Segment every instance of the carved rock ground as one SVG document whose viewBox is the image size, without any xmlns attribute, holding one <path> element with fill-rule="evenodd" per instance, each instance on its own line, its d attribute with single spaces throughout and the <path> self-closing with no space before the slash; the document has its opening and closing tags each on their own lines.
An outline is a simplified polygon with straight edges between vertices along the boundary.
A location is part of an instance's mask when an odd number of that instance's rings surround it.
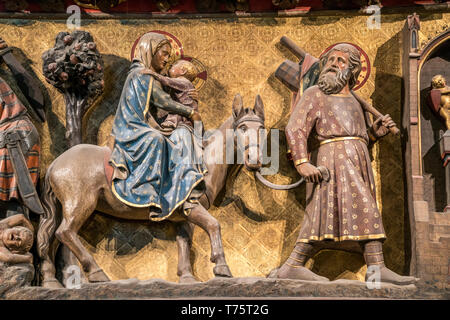
<svg viewBox="0 0 450 320">
<path fill-rule="evenodd" d="M 187 284 L 180 284 L 158 279 L 141 281 L 136 279 L 123 280 L 93 284 L 84 284 L 78 289 L 47 289 L 40 287 L 26 287 L 5 293 L 2 298 L 11 299 L 86 299 L 92 300 L 105 299 L 157 299 L 188 298 L 192 299 L 201 298 L 207 299 L 214 298 L 275 298 L 279 297 L 288 298 L 335 298 L 352 299 L 356 298 L 375 299 L 450 299 L 450 295 L 448 291 L 412 285 L 400 286 L 389 284 L 381 284 L 381 288 L 369 290 L 363 282 L 351 280 L 340 280 L 329 282 L 314 282 L 295 280 L 259 278 L 215 278 L 203 283 Z"/>
<path fill-rule="evenodd" d="M 21 288 L 30 286 L 33 280 L 34 276 L 34 267 L 30 264 L 21 264 L 13 266 L 8 266 L 0 262 L 0 299 L 7 296 L 11 292 Z"/>
</svg>

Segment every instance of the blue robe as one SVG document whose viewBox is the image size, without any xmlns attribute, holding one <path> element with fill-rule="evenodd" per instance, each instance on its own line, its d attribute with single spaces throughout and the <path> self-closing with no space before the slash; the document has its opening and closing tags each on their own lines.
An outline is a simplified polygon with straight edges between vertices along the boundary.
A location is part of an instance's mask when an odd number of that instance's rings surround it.
<svg viewBox="0 0 450 320">
<path fill-rule="evenodd" d="M 162 121 L 156 114 L 163 112 L 177 113 L 188 118 L 193 109 L 176 102 L 162 89 L 161 84 L 150 75 L 140 73 L 143 69 L 142 65 L 134 62 L 126 79 L 114 121 L 112 134 L 115 138 L 115 145 L 109 162 L 117 169 L 125 173 L 126 179 L 116 178 L 112 180 L 112 190 L 116 197 L 127 205 L 135 207 L 150 207 L 150 220 L 159 221 L 167 218 L 177 209 L 187 201 L 196 202 L 206 189 L 203 181 L 206 170 L 199 153 L 197 140 L 193 139 L 193 129 L 187 126 L 181 125 L 171 132 L 163 134 L 153 125 Z M 189 215 L 189 209 L 185 208 L 184 213 Z"/>
</svg>

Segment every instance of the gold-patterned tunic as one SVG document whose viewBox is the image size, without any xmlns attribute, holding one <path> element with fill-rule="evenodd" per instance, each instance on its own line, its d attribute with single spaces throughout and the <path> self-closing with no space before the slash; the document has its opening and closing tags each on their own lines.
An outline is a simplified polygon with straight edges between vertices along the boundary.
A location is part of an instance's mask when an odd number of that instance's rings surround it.
<svg viewBox="0 0 450 320">
<path fill-rule="evenodd" d="M 367 146 L 369 141 L 364 113 L 360 105 L 352 95 L 326 95 L 317 86 L 313 86 L 304 92 L 303 96 L 294 108 L 286 129 L 286 137 L 294 160 L 296 164 L 308 161 L 317 166 L 321 165 L 329 169 L 331 179 L 327 182 L 323 181 L 319 184 L 307 183 L 307 204 L 305 218 L 297 242 L 308 242 L 327 239 L 336 241 L 351 240 L 384 239 L 385 235 L 381 216 L 376 204 L 375 184 Z M 310 146 L 316 144 L 317 148 L 308 147 L 308 137 Z"/>
</svg>

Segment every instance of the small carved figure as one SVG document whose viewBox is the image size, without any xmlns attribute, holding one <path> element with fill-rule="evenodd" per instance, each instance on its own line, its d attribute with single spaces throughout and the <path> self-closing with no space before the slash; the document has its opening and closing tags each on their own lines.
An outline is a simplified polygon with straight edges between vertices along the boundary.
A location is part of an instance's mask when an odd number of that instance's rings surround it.
<svg viewBox="0 0 450 320">
<path fill-rule="evenodd" d="M 24 215 L 19 214 L 0 220 L 0 262 L 9 264 L 28 263 L 33 263 L 33 255 L 29 252 L 33 244 L 34 235 L 33 237 L 34 229 L 31 223 L 26 219 Z"/>
<path fill-rule="evenodd" d="M 432 89 L 430 93 L 431 106 L 435 112 L 439 114 L 445 122 L 446 128 L 448 130 L 450 130 L 450 87 L 446 85 L 446 79 L 441 75 L 436 75 L 432 78 L 431 85 Z"/>
<path fill-rule="evenodd" d="M 48 50 L 42 55 L 43 63 L 43 72 L 47 81 L 60 91 L 64 95 L 66 106 L 66 137 L 71 147 L 82 142 L 82 120 L 83 116 L 87 110 L 88 100 L 94 100 L 103 90 L 104 85 L 103 78 L 103 61 L 92 36 L 88 32 L 82 31 L 75 31 L 71 34 L 65 32 L 61 32 L 57 35 L 54 48 Z"/>
<path fill-rule="evenodd" d="M 174 100 L 184 105 L 189 107 L 198 112 L 198 104 L 196 100 L 192 98 L 192 94 L 197 95 L 193 82 L 197 76 L 196 67 L 189 61 L 180 59 L 173 64 L 168 71 L 169 77 L 161 75 L 149 69 L 143 71 L 144 74 L 148 73 L 155 77 L 162 85 L 171 89 L 171 95 Z M 191 126 L 193 125 L 191 120 L 175 113 L 169 113 L 166 118 L 161 124 L 162 129 L 173 129 L 177 128 L 178 124 L 182 122 Z"/>
</svg>

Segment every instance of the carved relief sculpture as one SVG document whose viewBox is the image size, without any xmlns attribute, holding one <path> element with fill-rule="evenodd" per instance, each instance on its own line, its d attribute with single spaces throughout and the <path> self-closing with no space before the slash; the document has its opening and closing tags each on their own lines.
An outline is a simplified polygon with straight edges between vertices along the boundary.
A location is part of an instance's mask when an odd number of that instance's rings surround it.
<svg viewBox="0 0 450 320">
<path fill-rule="evenodd" d="M 114 140 L 113 150 L 105 147 L 83 144 L 70 149 L 58 157 L 50 166 L 45 177 L 43 195 L 45 213 L 41 218 L 38 234 L 38 251 L 42 261 L 41 272 L 43 287 L 60 287 L 55 277 L 55 251 L 59 242 L 67 246 L 79 260 L 90 282 L 109 281 L 107 277 L 80 241 L 77 234 L 80 228 L 95 209 L 118 218 L 143 221 L 174 221 L 177 227 L 178 261 L 178 274 L 181 282 L 195 282 L 190 261 L 190 247 L 193 223 L 208 232 L 211 245 L 211 261 L 215 263 L 213 271 L 216 276 L 232 277 L 225 259 L 219 222 L 207 212 L 224 185 L 230 165 L 223 161 L 218 164 L 206 154 L 204 162 L 195 160 L 198 155 L 196 143 L 188 143 L 194 133 L 189 120 L 201 122 L 201 117 L 194 107 L 178 103 L 164 90 L 160 82 L 165 82 L 175 88 L 182 82 L 183 86 L 177 88 L 189 95 L 190 87 L 185 80 L 178 78 L 165 78 L 155 74 L 161 72 L 168 62 L 171 54 L 171 44 L 164 35 L 152 31 L 142 36 L 137 44 L 130 71 L 124 86 L 115 119 L 112 133 Z M 224 122 L 218 131 L 224 137 L 227 130 L 233 129 L 238 135 L 229 138 L 243 140 L 243 129 L 258 130 L 264 127 L 264 111 L 262 101 L 258 95 L 254 109 L 243 108 L 241 96 L 237 95 L 233 103 L 233 115 Z M 203 144 L 213 150 L 225 149 L 229 142 L 213 136 Z M 170 70 L 171 77 L 177 75 L 177 68 L 185 77 L 188 64 L 178 62 Z M 249 163 L 249 148 L 244 145 L 243 150 L 246 167 L 256 166 Z M 174 160 L 178 152 L 186 146 L 188 147 L 180 163 Z M 176 122 L 176 128 L 166 122 L 168 115 Z M 189 104 L 186 96 L 176 98 Z M 58 201 L 64 210 L 58 210 Z M 62 223 L 57 223 L 62 216 Z M 173 119 L 174 115 L 182 117 Z"/>
</svg>

